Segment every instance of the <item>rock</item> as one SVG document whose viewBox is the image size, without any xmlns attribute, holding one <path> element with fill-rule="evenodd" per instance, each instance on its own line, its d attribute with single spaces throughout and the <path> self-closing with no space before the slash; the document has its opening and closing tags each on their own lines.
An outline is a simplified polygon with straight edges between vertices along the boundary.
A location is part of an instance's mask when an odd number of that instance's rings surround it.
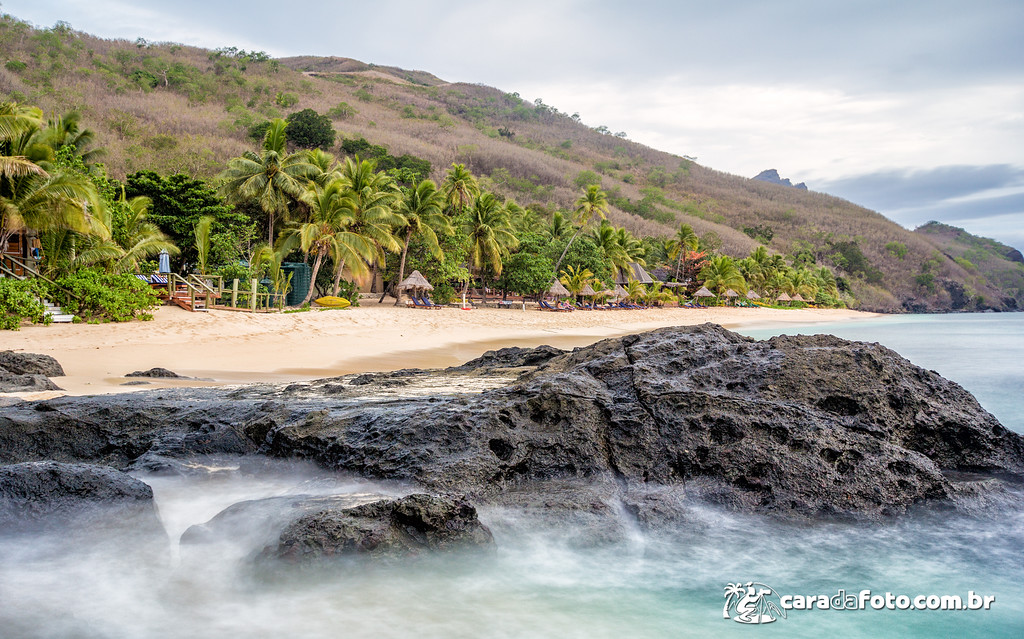
<svg viewBox="0 0 1024 639">
<path fill-rule="evenodd" d="M 167 378 L 191 379 L 164 368 L 159 367 L 155 367 L 145 371 L 135 371 L 125 375 L 125 377 Z"/>
<path fill-rule="evenodd" d="M 52 357 L 47 355 L 9 351 L 0 351 L 0 368 L 17 375 L 40 375 L 48 377 L 66 376 L 60 364 Z"/>
<path fill-rule="evenodd" d="M 775 169 L 769 169 L 763 171 L 753 178 L 752 179 L 771 183 L 779 185 L 797 188 L 803 190 L 807 190 L 806 184 L 802 182 L 794 185 L 788 178 L 781 178 L 777 170 Z"/>
<path fill-rule="evenodd" d="M 127 524 L 140 531 L 163 534 L 163 528 L 158 518 L 151 489 L 147 484 L 124 473 L 105 466 L 51 462 L 30 462 L 0 467 L 0 531 L 4 533 L 59 529 L 108 528 Z"/>
<path fill-rule="evenodd" d="M 475 508 L 466 501 L 424 494 L 415 494 L 403 498 L 382 500 L 349 508 L 328 508 L 302 515 L 285 528 L 276 544 L 266 549 L 263 555 L 300 563 L 316 562 L 326 559 L 356 555 L 397 558 L 418 555 L 425 552 L 444 553 L 462 550 L 491 550 L 495 546 L 490 530 L 478 520 Z"/>
<path fill-rule="evenodd" d="M 55 359 L 47 355 L 9 351 L 0 351 L 0 392 L 19 392 L 53 390 L 62 390 L 48 378 L 55 376 L 64 376 L 65 372 Z"/>
<path fill-rule="evenodd" d="M 1024 439 L 1004 428 L 961 387 L 877 344 L 851 342 L 825 335 L 784 337 L 758 342 L 710 324 L 701 326 L 668 328 L 609 340 L 553 357 L 515 383 L 479 394 L 385 397 L 372 383 L 340 394 L 314 382 L 293 393 L 269 383 L 233 389 L 169 389 L 114 396 L 68 398 L 13 404 L 0 411 L 0 462 L 46 459 L 102 461 L 122 467 L 151 468 L 199 455 L 255 453 L 312 460 L 322 466 L 368 477 L 413 482 L 432 492 L 466 494 L 478 505 L 553 504 L 560 500 L 529 497 L 556 483 L 564 493 L 580 492 L 571 509 L 595 515 L 628 513 L 643 525 L 660 526 L 678 515 L 678 499 L 700 499 L 738 510 L 801 518 L 876 518 L 903 513 L 916 504 L 970 499 L 949 477 L 950 471 L 1024 480 Z M 438 380 L 440 388 L 457 372 L 418 372 L 418 381 Z M 590 499 L 595 483 L 601 486 L 599 499 Z"/>
<path fill-rule="evenodd" d="M 133 381 L 121 383 L 120 386 L 136 386 L 149 385 L 152 383 L 148 382 L 139 380 L 137 381 Z"/>
<path fill-rule="evenodd" d="M 45 376 L 37 374 L 13 374 L 0 369 L 0 393 L 41 391 L 50 390 L 63 390 Z"/>
<path fill-rule="evenodd" d="M 448 370 L 457 371 L 466 371 L 480 369 L 534 367 L 545 363 L 555 357 L 564 354 L 566 351 L 545 345 L 534 348 L 510 347 L 487 351 L 480 357 L 459 366 L 449 368 Z"/>
</svg>

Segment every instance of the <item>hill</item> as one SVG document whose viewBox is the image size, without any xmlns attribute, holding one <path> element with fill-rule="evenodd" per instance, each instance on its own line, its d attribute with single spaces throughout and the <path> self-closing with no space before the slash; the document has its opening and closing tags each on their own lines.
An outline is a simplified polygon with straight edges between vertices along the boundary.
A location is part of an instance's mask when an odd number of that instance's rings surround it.
<svg viewBox="0 0 1024 639">
<path fill-rule="evenodd" d="M 570 207 L 585 184 L 600 183 L 613 205 L 608 219 L 639 236 L 671 236 L 681 223 L 689 223 L 706 244 L 732 256 L 745 256 L 763 242 L 771 250 L 833 269 L 861 309 L 890 310 L 1012 309 L 1024 304 L 1020 286 L 1002 286 L 1002 279 L 982 277 L 943 251 L 931 233 L 912 233 L 877 213 L 835 197 L 727 174 L 628 140 L 624 134 L 586 126 L 580 120 L 538 100 L 530 104 L 511 92 L 474 84 L 447 83 L 429 73 L 368 64 L 348 58 L 299 57 L 273 60 L 263 53 L 226 48 L 213 51 L 169 43 L 99 39 L 62 24 L 39 30 L 10 16 L 0 17 L 0 49 L 6 62 L 0 70 L 0 99 L 38 105 L 51 115 L 77 110 L 107 152 L 104 162 L 115 179 L 144 169 L 210 179 L 223 169 L 227 161 L 255 145 L 248 132 L 254 125 L 307 108 L 329 116 L 341 139 L 363 138 L 395 155 L 409 154 L 430 161 L 435 180 L 454 162 L 464 163 L 490 190 L 543 213 Z M 945 281 L 956 282 L 969 292 L 970 303 L 961 307 Z"/>
</svg>

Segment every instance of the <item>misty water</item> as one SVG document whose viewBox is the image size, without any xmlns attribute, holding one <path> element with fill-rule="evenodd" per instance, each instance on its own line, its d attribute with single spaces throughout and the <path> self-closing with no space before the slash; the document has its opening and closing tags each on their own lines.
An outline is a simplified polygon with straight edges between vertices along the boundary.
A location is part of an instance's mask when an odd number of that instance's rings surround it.
<svg viewBox="0 0 1024 639">
<path fill-rule="evenodd" d="M 836 637 L 1021 637 L 1024 632 L 1024 501 L 1015 491 L 985 500 L 971 513 L 927 510 L 883 524 L 785 524 L 694 503 L 685 525 L 653 534 L 640 532 L 623 509 L 619 541 L 588 546 L 572 531 L 514 509 L 480 508 L 480 518 L 493 530 L 499 550 L 492 556 L 442 556 L 390 564 L 340 563 L 317 569 L 257 566 L 251 559 L 267 539 L 255 520 L 202 545 L 179 545 L 178 539 L 189 526 L 205 522 L 228 506 L 247 499 L 296 494 L 402 495 L 412 488 L 342 477 L 303 464 L 276 459 L 208 459 L 212 471 L 189 477 L 138 476 L 152 486 L 168 538 L 160 544 L 122 529 L 93 540 L 59 535 L 0 539 L 0 637 L 45 637 L 700 637 L 705 636 Z M 1024 314 L 890 318 L 810 329 L 879 342 L 963 384 L 1006 424 L 1021 432 L 1021 350 L 1024 346 Z M 723 619 L 724 589 L 731 582 L 767 583 L 778 593 L 835 595 L 836 591 L 967 596 L 968 591 L 997 598 L 989 611 L 790 611 L 786 619 L 754 628 Z"/>
</svg>

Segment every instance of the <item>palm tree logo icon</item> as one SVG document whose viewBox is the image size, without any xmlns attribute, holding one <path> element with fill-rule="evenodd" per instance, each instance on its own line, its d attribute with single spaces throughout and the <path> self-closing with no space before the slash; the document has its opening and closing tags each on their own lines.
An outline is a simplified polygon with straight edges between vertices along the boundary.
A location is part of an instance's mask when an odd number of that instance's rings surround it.
<svg viewBox="0 0 1024 639">
<path fill-rule="evenodd" d="M 763 624 L 775 622 L 779 617 L 786 618 L 786 613 L 772 597 L 779 598 L 771 587 L 759 582 L 750 582 L 744 583 L 737 582 L 728 584 L 724 589 L 725 603 L 723 607 L 723 618 L 746 624 Z"/>
</svg>

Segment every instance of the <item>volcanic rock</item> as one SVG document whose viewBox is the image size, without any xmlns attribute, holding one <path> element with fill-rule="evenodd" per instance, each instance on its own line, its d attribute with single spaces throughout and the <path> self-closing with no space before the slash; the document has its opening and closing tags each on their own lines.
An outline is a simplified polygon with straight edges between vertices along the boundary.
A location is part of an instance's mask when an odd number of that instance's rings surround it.
<svg viewBox="0 0 1024 639">
<path fill-rule="evenodd" d="M 30 462 L 0 467 L 0 532 L 19 532 L 51 529 L 108 527 L 129 521 L 137 529 L 163 534 L 163 529 L 156 512 L 151 488 L 143 482 L 109 467 L 84 464 L 70 464 L 54 462 Z"/>
</svg>

